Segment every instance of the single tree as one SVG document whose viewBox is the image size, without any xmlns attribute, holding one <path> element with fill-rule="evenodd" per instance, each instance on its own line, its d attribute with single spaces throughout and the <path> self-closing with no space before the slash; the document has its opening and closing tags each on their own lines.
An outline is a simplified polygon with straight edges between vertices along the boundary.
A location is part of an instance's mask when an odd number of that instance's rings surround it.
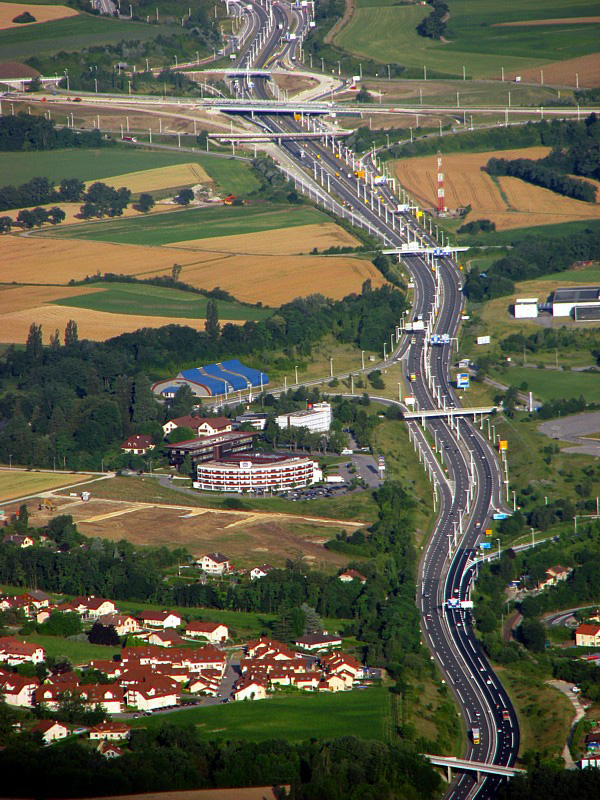
<svg viewBox="0 0 600 800">
<path fill-rule="evenodd" d="M 154 199 L 152 195 L 147 193 L 140 194 L 137 206 L 138 210 L 144 213 L 148 212 L 154 207 L 155 203 Z"/>
<path fill-rule="evenodd" d="M 65 212 L 59 206 L 55 206 L 50 208 L 48 212 L 48 219 L 53 226 L 59 224 L 65 220 L 66 216 Z"/>
<path fill-rule="evenodd" d="M 220 330 L 217 301 L 209 299 L 207 303 L 206 312 L 205 330 L 211 340 L 215 341 L 219 336 Z"/>
<path fill-rule="evenodd" d="M 190 202 L 194 200 L 194 194 L 192 190 L 187 188 L 181 190 L 175 199 L 180 205 L 187 206 Z"/>
<path fill-rule="evenodd" d="M 65 346 L 71 346 L 77 344 L 78 340 L 78 332 L 77 323 L 73 320 L 69 320 L 65 328 L 64 340 Z"/>
<path fill-rule="evenodd" d="M 173 280 L 174 281 L 178 281 L 179 278 L 182 270 L 182 266 L 176 263 L 172 266 L 171 272 L 171 276 Z"/>
<path fill-rule="evenodd" d="M 25 349 L 27 360 L 31 365 L 38 364 L 42 361 L 43 353 L 42 326 L 32 322 L 30 326 Z"/>
<path fill-rule="evenodd" d="M 12 218 L 7 216 L 2 216 L 0 219 L 0 234 L 6 234 L 10 233 L 12 228 L 13 222 Z"/>
<path fill-rule="evenodd" d="M 54 351 L 58 350 L 60 347 L 60 336 L 59 331 L 60 330 L 56 329 L 54 334 L 50 334 L 50 349 Z"/>
</svg>

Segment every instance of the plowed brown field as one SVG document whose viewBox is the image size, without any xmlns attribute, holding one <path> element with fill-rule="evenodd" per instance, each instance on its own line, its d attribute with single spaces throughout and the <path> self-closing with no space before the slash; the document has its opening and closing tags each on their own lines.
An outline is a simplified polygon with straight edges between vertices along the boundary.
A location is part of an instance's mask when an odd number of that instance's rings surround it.
<svg viewBox="0 0 600 800">
<path fill-rule="evenodd" d="M 334 246 L 344 246 L 355 247 L 360 243 L 351 235 L 334 223 L 321 223 L 304 225 L 283 230 L 279 229 L 254 233 L 180 241 L 169 246 L 209 251 L 245 254 L 289 255 L 308 252 L 314 247 L 321 250 Z"/>
<path fill-rule="evenodd" d="M 15 27 L 22 28 L 49 21 L 77 15 L 78 12 L 74 9 L 65 6 L 55 5 L 34 5 L 30 7 L 17 3 L 6 3 L 2 2 L 0 5 L 0 29 L 6 29 Z M 23 13 L 25 11 L 29 11 L 35 18 L 36 22 L 24 24 L 12 22 L 13 18 Z"/>
<path fill-rule="evenodd" d="M 540 159 L 550 151 L 543 146 L 523 149 L 470 154 L 447 155 L 443 157 L 444 184 L 447 208 L 454 209 L 471 204 L 472 210 L 466 218 L 467 221 L 484 218 L 494 221 L 498 230 L 579 220 L 600 218 L 600 205 L 570 199 L 512 177 L 500 177 L 497 185 L 488 174 L 481 170 L 491 157 L 512 159 L 521 158 Z M 396 172 L 401 183 L 426 207 L 435 205 L 437 192 L 437 164 L 434 156 L 403 160 L 396 163 Z"/>
<path fill-rule="evenodd" d="M 524 82 L 541 82 L 540 70 L 543 70 L 545 84 L 576 87 L 578 79 L 580 88 L 592 88 L 600 86 L 600 58 L 597 53 L 576 58 L 544 64 L 540 67 L 536 67 L 507 73 L 507 77 L 512 79 L 519 74 Z"/>
</svg>

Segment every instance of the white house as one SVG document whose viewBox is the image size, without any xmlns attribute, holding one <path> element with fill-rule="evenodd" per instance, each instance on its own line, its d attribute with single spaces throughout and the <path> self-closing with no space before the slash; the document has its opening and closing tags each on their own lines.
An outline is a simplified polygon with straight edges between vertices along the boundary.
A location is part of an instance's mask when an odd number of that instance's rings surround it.
<svg viewBox="0 0 600 800">
<path fill-rule="evenodd" d="M 69 734 L 69 731 L 67 727 L 61 723 L 53 720 L 42 720 L 33 727 L 32 731 L 40 732 L 45 742 L 49 744 L 58 740 L 66 738 Z"/>
<path fill-rule="evenodd" d="M 152 711 L 158 709 L 177 705 L 177 692 L 174 690 L 163 689 L 154 687 L 150 681 L 143 684 L 138 684 L 128 687 L 126 691 L 126 699 L 127 705 L 143 711 Z"/>
<path fill-rule="evenodd" d="M 120 722 L 101 722 L 91 728 L 89 732 L 90 739 L 95 740 L 106 740 L 115 741 L 127 739 L 130 734 L 130 726 Z"/>
<path fill-rule="evenodd" d="M 182 617 L 174 612 L 164 610 L 166 611 L 144 611 L 138 614 L 138 620 L 144 625 L 149 627 L 168 628 L 176 628 L 182 625 Z"/>
<path fill-rule="evenodd" d="M 116 613 L 117 609 L 114 602 L 105 598 L 100 598 L 93 596 L 79 596 L 74 598 L 70 605 L 80 614 L 85 617 L 96 618 L 108 614 L 112 614 Z"/>
<path fill-rule="evenodd" d="M 25 663 L 31 663 L 35 664 L 42 663 L 45 659 L 45 652 L 44 648 L 38 645 L 18 640 L 12 637 L 0 637 L 0 661 L 13 666 Z"/>
<path fill-rule="evenodd" d="M 170 420 L 163 425 L 164 436 L 166 436 L 178 427 L 184 427 L 192 429 L 198 437 L 214 435 L 232 431 L 232 422 L 227 418 L 222 416 L 211 418 L 203 418 L 190 415 Z"/>
<path fill-rule="evenodd" d="M 265 684 L 255 679 L 249 678 L 249 679 L 241 678 L 233 692 L 234 701 L 251 700 L 258 700 L 266 698 L 267 688 Z"/>
<path fill-rule="evenodd" d="M 250 572 L 250 576 L 251 580 L 254 580 L 266 577 L 267 574 L 275 568 L 271 565 L 265 564 L 261 565 L 253 568 Z"/>
<path fill-rule="evenodd" d="M 342 638 L 336 635 L 329 635 L 325 633 L 323 634 L 308 634 L 298 639 L 295 643 L 297 647 L 310 652 L 321 651 L 329 649 L 334 647 L 338 647 L 342 645 Z"/>
<path fill-rule="evenodd" d="M 140 630 L 140 626 L 138 622 L 134 617 L 124 614 L 107 614 L 99 617 L 98 622 L 105 626 L 114 626 L 116 633 L 120 636 L 125 636 L 136 632 Z"/>
<path fill-rule="evenodd" d="M 219 643 L 225 641 L 229 638 L 229 634 L 228 627 L 222 623 L 206 622 L 196 620 L 187 624 L 185 631 L 186 635 L 192 637 L 203 637 L 212 643 Z"/>
<path fill-rule="evenodd" d="M 204 555 L 196 562 L 202 570 L 208 574 L 215 575 L 222 575 L 231 571 L 232 568 L 229 559 L 221 553 L 217 552 Z"/>
<path fill-rule="evenodd" d="M 35 694 L 36 690 L 39 686 L 39 679 L 27 677 L 0 670 L 0 693 L 2 693 L 7 704 L 19 707 L 32 708 L 35 704 Z"/>
<path fill-rule="evenodd" d="M 297 427 L 302 427 L 306 428 L 313 433 L 320 433 L 329 431 L 332 419 L 331 404 L 324 402 L 322 403 L 309 403 L 306 409 L 277 416 L 275 421 L 278 427 L 282 428 Z"/>
</svg>

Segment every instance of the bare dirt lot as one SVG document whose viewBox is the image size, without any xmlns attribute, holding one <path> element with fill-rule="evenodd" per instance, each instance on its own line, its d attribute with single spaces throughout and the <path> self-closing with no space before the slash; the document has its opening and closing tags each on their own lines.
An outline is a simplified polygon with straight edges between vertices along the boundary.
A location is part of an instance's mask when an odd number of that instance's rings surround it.
<svg viewBox="0 0 600 800">
<path fill-rule="evenodd" d="M 60 513 L 71 514 L 83 535 L 116 541 L 125 539 L 139 546 L 187 547 L 197 557 L 205 552 L 224 551 L 240 567 L 267 561 L 275 566 L 283 566 L 286 560 L 302 555 L 304 560 L 316 568 L 332 571 L 348 563 L 348 557 L 325 549 L 323 543 L 345 528 L 350 533 L 357 529 L 357 524 L 322 520 L 311 522 L 302 517 L 278 514 L 213 510 L 203 508 L 155 506 L 149 504 L 93 499 L 87 502 L 74 498 L 59 497 L 52 500 L 60 506 Z M 32 525 L 46 525 L 52 513 L 38 510 L 36 501 L 31 501 Z"/>
<path fill-rule="evenodd" d="M 206 251 L 246 254 L 289 255 L 308 252 L 315 246 L 319 251 L 334 246 L 356 247 L 359 243 L 352 235 L 333 223 L 317 223 L 288 228 L 284 234 L 281 229 L 245 234 L 189 240 L 174 243 L 170 246 L 178 246 Z"/>
<path fill-rule="evenodd" d="M 447 155 L 443 157 L 444 184 L 446 201 L 449 209 L 454 209 L 471 204 L 472 210 L 466 218 L 467 221 L 484 218 L 494 221 L 498 230 L 579 220 L 600 218 L 600 205 L 588 203 L 571 199 L 512 177 L 500 177 L 497 183 L 481 169 L 491 157 L 511 159 L 518 158 L 540 159 L 548 153 L 550 149 L 543 147 L 533 147 L 524 149 L 468 154 Z M 397 162 L 396 171 L 400 182 L 406 187 L 427 207 L 435 204 L 437 193 L 437 164 L 434 155 Z"/>
<path fill-rule="evenodd" d="M 14 3 L 6 3 L 2 2 L 0 5 L 0 29 L 6 29 L 15 27 L 22 28 L 49 21 L 77 15 L 77 11 L 66 6 L 54 5 L 37 5 L 27 6 L 26 4 Z M 35 17 L 35 22 L 25 24 L 12 22 L 13 18 L 21 14 L 27 11 Z"/>
<path fill-rule="evenodd" d="M 600 58 L 597 53 L 567 60 L 547 63 L 540 67 L 531 68 L 514 72 L 507 73 L 507 77 L 514 79 L 515 75 L 520 75 L 523 81 L 541 82 L 541 75 L 539 71 L 543 70 L 544 83 L 562 86 L 577 86 L 577 75 L 580 88 L 591 88 L 600 86 Z"/>
</svg>

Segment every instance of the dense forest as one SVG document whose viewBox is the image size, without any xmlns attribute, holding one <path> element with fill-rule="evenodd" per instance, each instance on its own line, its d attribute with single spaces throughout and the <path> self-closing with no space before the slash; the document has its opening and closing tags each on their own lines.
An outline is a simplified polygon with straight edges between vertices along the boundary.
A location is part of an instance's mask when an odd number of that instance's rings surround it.
<svg viewBox="0 0 600 800">
<path fill-rule="evenodd" d="M 86 147 L 99 147 L 114 144 L 112 140 L 104 139 L 100 131 L 76 131 L 69 128 L 57 128 L 54 123 L 41 116 L 28 115 L 23 112 L 13 116 L 0 116 L 0 151 L 47 150 L 63 148 Z"/>
<path fill-rule="evenodd" d="M 556 767 L 536 764 L 524 775 L 518 775 L 503 785 L 500 792 L 498 800 L 538 800 L 542 798 L 546 800 L 564 800 L 564 798 L 577 798 L 577 800 L 596 800 L 600 794 L 600 769 L 594 768 L 568 770 L 560 769 Z"/>
<path fill-rule="evenodd" d="M 129 750 L 119 758 L 107 759 L 95 750 L 71 741 L 44 748 L 34 736 L 12 735 L 0 752 L 0 771 L 4 793 L 13 797 L 42 797 L 47 795 L 49 775 L 53 792 L 65 798 L 223 787 L 290 785 L 290 791 L 279 796 L 284 800 L 364 800 L 370 798 L 407 798 L 425 800 L 436 797 L 442 781 L 434 769 L 410 745 L 385 743 L 352 737 L 295 744 L 282 740 L 268 740 L 260 743 L 208 741 L 195 726 L 164 724 L 152 729 L 133 730 Z M 8 728 L 12 722 L 11 712 L 0 707 L 0 727 Z"/>
<path fill-rule="evenodd" d="M 0 399 L 0 420 L 7 421 L 0 432 L 0 460 L 32 466 L 52 467 L 55 462 L 70 469 L 98 469 L 102 456 L 132 432 L 149 433 L 143 426 L 154 426 L 164 411 L 151 394 L 149 376 L 175 376 L 181 369 L 224 360 L 228 357 L 244 357 L 260 368 L 261 354 L 282 351 L 284 360 L 309 355 L 314 344 L 327 334 L 366 350 L 379 350 L 407 306 L 404 293 L 388 286 L 373 290 L 367 280 L 361 294 L 350 295 L 340 301 L 332 301 L 320 295 L 312 295 L 286 304 L 264 321 L 220 325 L 217 319 L 206 332 L 175 325 L 124 334 L 102 343 L 78 339 L 76 324 L 70 323 L 62 344 L 59 331 L 50 331 L 50 347 L 44 347 L 44 333 L 40 325 L 32 324 L 25 349 L 7 348 L 0 359 L 0 381 L 8 379 L 18 388 L 6 392 Z"/>
<path fill-rule="evenodd" d="M 469 273 L 464 288 L 465 295 L 473 302 L 481 302 L 513 293 L 515 288 L 514 282 L 533 279 L 544 275 L 568 270 L 576 260 L 594 260 L 600 251 L 600 233 L 587 229 L 581 232 L 553 238 L 533 238 L 517 243 L 506 256 L 496 261 L 483 272 L 475 266 Z"/>
</svg>

